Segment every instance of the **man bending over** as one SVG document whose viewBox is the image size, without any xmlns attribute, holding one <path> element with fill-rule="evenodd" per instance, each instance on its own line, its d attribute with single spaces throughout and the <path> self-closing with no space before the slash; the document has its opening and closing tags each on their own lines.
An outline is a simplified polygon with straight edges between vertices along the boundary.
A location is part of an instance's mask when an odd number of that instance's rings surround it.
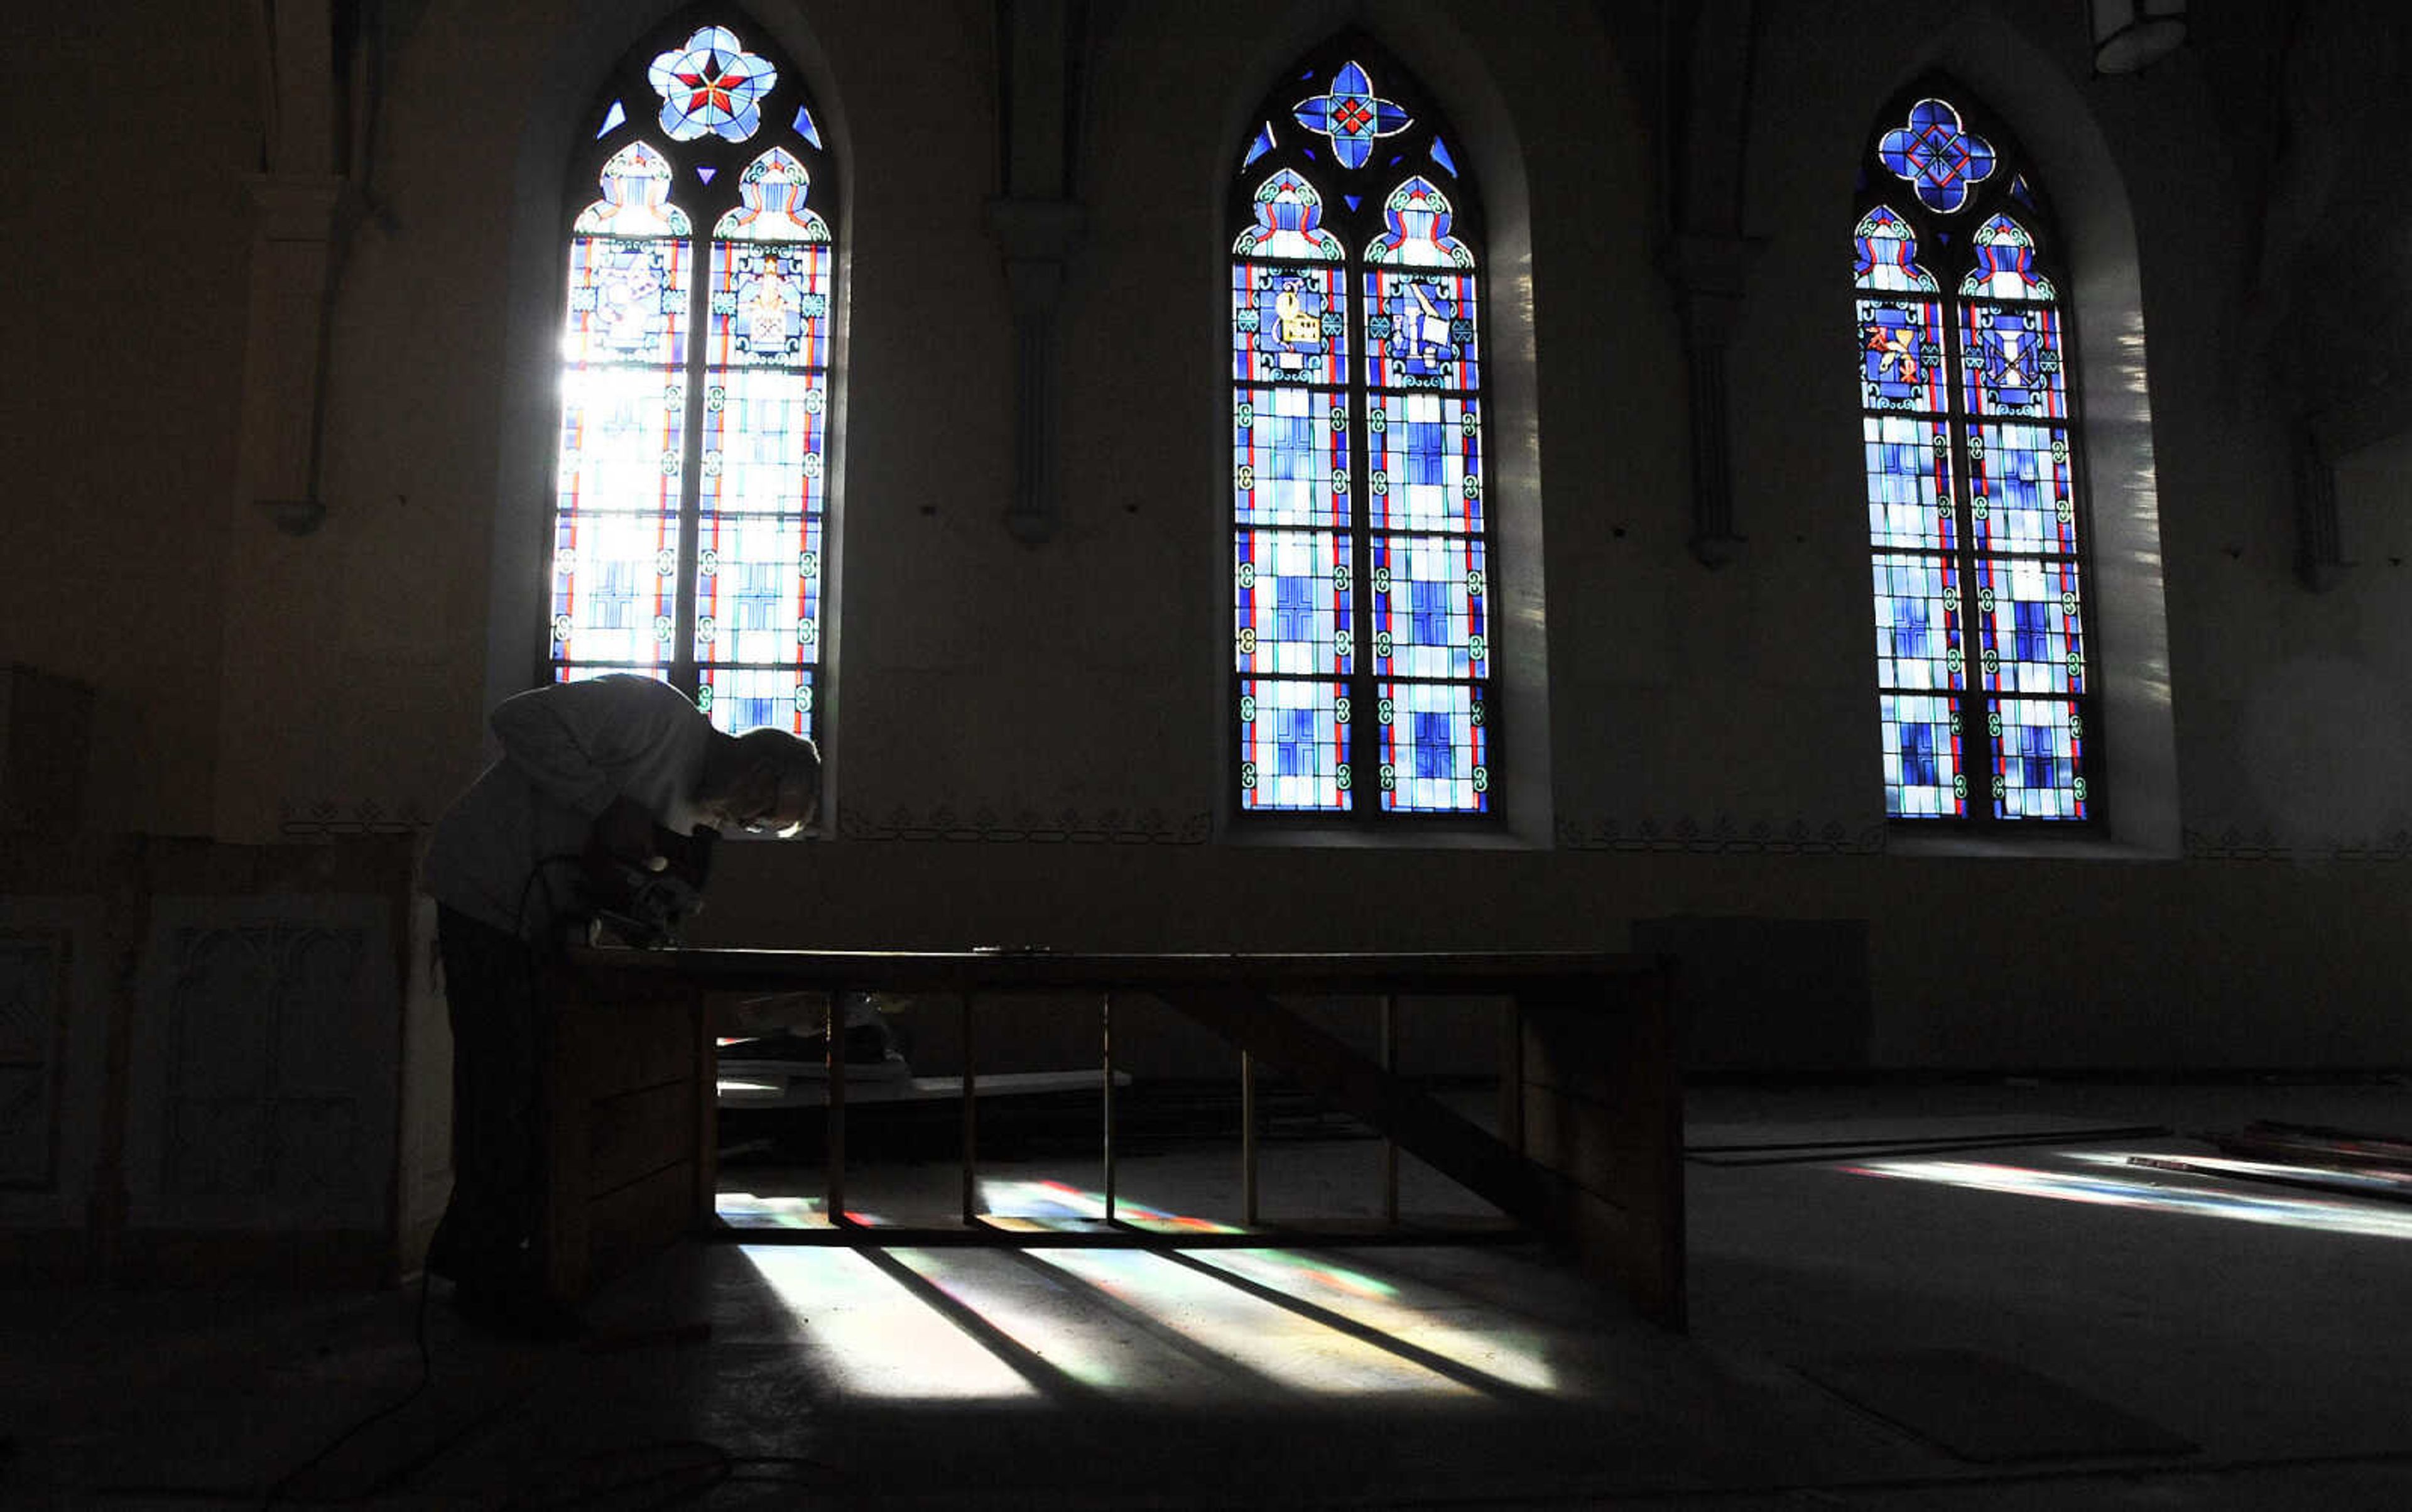
<svg viewBox="0 0 2412 1512">
<path fill-rule="evenodd" d="M 455 1308 L 469 1321 L 507 1332 L 546 1336 L 574 1331 L 576 1320 L 545 1301 L 535 1262 L 540 1162 L 535 955 L 557 944 L 565 921 L 587 910 L 584 864 L 596 856 L 633 868 L 660 865 L 655 826 L 685 836 L 700 827 L 792 835 L 816 817 L 821 763 L 812 742 L 772 727 L 724 734 L 683 694 L 654 678 L 617 675 L 537 688 L 505 700 L 490 718 L 503 754 L 438 820 L 421 877 L 438 905 L 438 938 L 454 1046 L 453 1192 L 426 1259 L 429 1271 L 455 1283 Z"/>
</svg>

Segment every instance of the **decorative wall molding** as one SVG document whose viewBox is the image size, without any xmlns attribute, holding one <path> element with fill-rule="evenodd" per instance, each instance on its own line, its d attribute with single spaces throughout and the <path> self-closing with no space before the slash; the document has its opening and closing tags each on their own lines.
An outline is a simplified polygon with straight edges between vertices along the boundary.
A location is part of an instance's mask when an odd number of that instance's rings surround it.
<svg viewBox="0 0 2412 1512">
<path fill-rule="evenodd" d="M 1109 808 L 1091 816 L 1070 807 L 1048 815 L 1025 809 L 1006 814 L 986 805 L 966 811 L 950 804 L 942 804 L 921 815 L 899 805 L 878 818 L 864 817 L 859 810 L 846 810 L 840 823 L 840 835 L 848 840 L 1045 844 L 1203 844 L 1212 835 L 1211 815 L 1202 812 L 1177 817 L 1154 809 L 1135 812 Z"/>
<path fill-rule="evenodd" d="M 1561 819 L 1556 833 L 1559 849 L 1733 855 L 1866 856 L 1884 853 L 1889 834 L 1882 824 L 1854 828 L 1837 819 L 1816 825 L 1802 817 L 1782 822 L 1762 818 L 1743 823 L 1720 814 L 1704 824 L 1689 815 L 1663 820 L 1651 815 L 1636 819 L 1596 818 L 1587 821 Z"/>
<path fill-rule="evenodd" d="M 2230 825 L 2214 832 L 2189 828 L 2183 830 L 2183 852 L 2187 859 L 2232 861 L 2334 862 L 2412 862 L 2412 829 L 2402 829 L 2366 839 L 2336 839 L 2320 844 L 2280 842 L 2268 827 L 2249 831 Z"/>
<path fill-rule="evenodd" d="M 329 841 L 374 835 L 414 834 L 429 830 L 433 823 L 416 799 L 404 799 L 398 807 L 390 810 L 374 800 L 362 800 L 347 805 L 330 799 L 301 805 L 287 800 L 279 807 L 279 835 L 286 840 Z"/>
</svg>

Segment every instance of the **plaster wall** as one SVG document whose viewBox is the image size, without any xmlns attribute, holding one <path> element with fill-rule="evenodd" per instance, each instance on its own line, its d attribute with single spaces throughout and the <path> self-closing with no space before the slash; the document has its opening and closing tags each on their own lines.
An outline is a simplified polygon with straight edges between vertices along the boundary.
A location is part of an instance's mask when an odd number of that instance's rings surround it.
<svg viewBox="0 0 2412 1512">
<path fill-rule="evenodd" d="M 178 833 L 208 829 L 216 738 L 222 573 L 228 552 L 238 549 L 232 476 L 249 233 L 243 175 L 257 170 L 258 117 L 236 34 L 214 13 L 155 20 L 128 7 L 96 7 L 47 17 L 39 42 L 0 49 L 0 112 L 11 155 L 0 269 L 11 313 L 0 333 L 0 444 L 10 468 L 4 504 L 9 585 L 0 595 L 0 656 L 95 685 L 89 799 L 97 822 Z"/>
<path fill-rule="evenodd" d="M 1660 60 L 1620 56 L 1590 5 L 1405 3 L 1371 14 L 1467 134 L 1514 276 L 1493 285 L 1494 329 L 1532 349 L 1511 517 L 1532 553 L 1529 637 L 1548 695 L 1540 815 L 1483 847 L 1261 845 L 1223 822 L 1218 198 L 1256 95 L 1285 56 L 1360 13 L 1351 6 L 1100 7 L 1077 191 L 1090 216 L 1064 326 L 1064 516 L 1056 540 L 1026 549 L 1002 528 L 1012 467 L 1010 310 L 981 204 L 998 191 L 993 7 L 956 0 L 755 7 L 811 78 L 846 168 L 847 277 L 830 746 L 833 833 L 822 841 L 727 847 L 705 931 L 714 940 L 863 947 L 1045 943 L 1066 948 L 1424 948 L 1625 945 L 1633 920 L 1677 915 L 1867 920 L 1867 1064 L 2367 1064 L 2412 1057 L 2402 984 L 2412 973 L 2404 776 L 2405 578 L 2374 566 L 2325 597 L 2291 579 L 2283 407 L 2229 380 L 2251 198 L 2210 76 L 2223 34 L 2140 80 L 2089 80 L 2078 4 L 1938 7 L 1931 33 L 1901 34 L 1895 9 L 1775 2 L 1760 7 L 1744 230 L 1764 239 L 1730 367 L 1741 561 L 1713 573 L 1690 560 L 1682 345 L 1655 255 L 1665 125 L 1626 92 Z M 151 721 L 187 754 L 130 783 L 129 828 L 176 827 L 214 812 L 228 840 L 331 832 L 431 817 L 478 770 L 481 709 L 533 668 L 553 402 L 547 353 L 557 294 L 559 174 L 593 77 L 658 13 L 644 4 L 434 1 L 397 15 L 370 213 L 355 232 L 331 316 L 325 527 L 295 541 L 250 525 L 226 499 L 245 234 L 234 188 L 248 125 L 233 86 L 187 80 L 146 128 L 187 132 L 222 159 L 219 179 L 176 180 L 206 316 L 154 373 L 176 447 L 146 531 L 46 514 L 32 526 L 43 550 L 122 550 L 188 620 L 259 625 L 225 644 L 152 615 L 99 650 L 60 629 L 75 602 L 49 581 L 2 609 L 19 655 L 99 683 L 104 730 Z M 2004 39 L 2001 110 L 2058 98 L 2129 228 L 2133 330 L 2085 330 L 2111 357 L 2150 336 L 2140 439 L 2154 531 L 2127 580 L 2166 583 L 2118 633 L 2161 727 L 2135 792 L 2167 810 L 2158 829 L 2052 856 L 1914 855 L 1883 830 L 1843 263 L 1853 154 L 1878 103 L 1918 68 L 1966 53 L 1975 39 Z M 103 237 L 82 266 L 45 273 L 76 299 L 152 262 L 149 242 Z M 249 602 L 226 604 L 211 567 L 231 550 L 286 552 Z M 95 407 L 64 386 L 9 418 L 40 433 L 91 432 Z M 2348 487 L 2351 506 L 2389 521 L 2405 469 L 2375 457 Z M 224 48 L 204 19 L 174 13 L 156 47 Z M 261 709 L 270 733 L 213 741 L 220 706 Z M 60 459 L 37 464 L 62 498 L 89 477 Z M 66 347 L 65 314 L 41 313 L 44 347 Z M 95 150 L 133 154 L 131 124 Z M 2018 121 L 2040 151 L 2053 120 Z"/>
</svg>

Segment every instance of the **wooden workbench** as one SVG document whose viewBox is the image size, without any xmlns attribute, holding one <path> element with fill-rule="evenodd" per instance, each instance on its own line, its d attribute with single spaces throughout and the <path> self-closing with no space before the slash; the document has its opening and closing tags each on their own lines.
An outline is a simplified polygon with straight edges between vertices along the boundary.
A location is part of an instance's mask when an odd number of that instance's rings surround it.
<svg viewBox="0 0 2412 1512">
<path fill-rule="evenodd" d="M 547 1199 L 544 1268 L 553 1292 L 566 1301 L 681 1233 L 715 1231 L 715 1061 L 707 1005 L 730 994 L 874 992 L 969 998 L 1008 993 L 1149 996 L 1183 1012 L 1498 1206 L 1505 1213 L 1624 1289 L 1642 1314 L 1679 1329 L 1684 1314 L 1680 1104 L 1669 1022 L 1670 968 L 1660 959 L 1583 952 L 1311 954 L 1078 954 L 1033 951 L 857 952 L 725 949 L 647 952 L 573 949 L 548 974 Z M 1281 1000 L 1339 995 L 1493 995 L 1506 1000 L 1514 1073 L 1503 1080 L 1501 1138 L 1473 1124 L 1287 1010 Z M 925 1236 L 837 1222 L 818 1241 L 910 1243 Z M 843 1073 L 833 1065 L 832 1150 L 843 1166 Z"/>
</svg>

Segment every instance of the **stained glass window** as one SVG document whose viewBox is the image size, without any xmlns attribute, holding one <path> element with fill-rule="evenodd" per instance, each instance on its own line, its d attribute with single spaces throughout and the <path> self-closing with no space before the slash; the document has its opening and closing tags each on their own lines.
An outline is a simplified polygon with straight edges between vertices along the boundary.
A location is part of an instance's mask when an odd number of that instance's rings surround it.
<svg viewBox="0 0 2412 1512">
<path fill-rule="evenodd" d="M 1366 38 L 1336 39 L 1287 72 L 1267 97 L 1238 163 L 1229 198 L 1233 588 L 1231 681 L 1237 802 L 1241 812 L 1382 818 L 1491 813 L 1495 773 L 1493 576 L 1485 495 L 1478 200 L 1440 134 L 1444 125 L 1415 81 Z"/>
<path fill-rule="evenodd" d="M 1977 826 L 2099 820 L 2097 703 L 2090 668 L 2083 513 L 2077 489 L 2068 330 L 2057 298 L 2066 265 L 2048 213 L 2008 134 L 1947 85 L 1912 90 L 1882 114 L 1865 158 L 1852 246 L 1882 753 L 1889 815 Z"/>
<path fill-rule="evenodd" d="M 832 228 L 837 181 L 798 77 L 746 28 L 686 22 L 660 32 L 625 56 L 596 107 L 596 138 L 575 166 L 571 202 L 546 679 L 569 680 L 625 670 L 660 677 L 689 693 L 722 729 L 773 726 L 818 737 L 833 330 L 840 307 Z"/>
</svg>

